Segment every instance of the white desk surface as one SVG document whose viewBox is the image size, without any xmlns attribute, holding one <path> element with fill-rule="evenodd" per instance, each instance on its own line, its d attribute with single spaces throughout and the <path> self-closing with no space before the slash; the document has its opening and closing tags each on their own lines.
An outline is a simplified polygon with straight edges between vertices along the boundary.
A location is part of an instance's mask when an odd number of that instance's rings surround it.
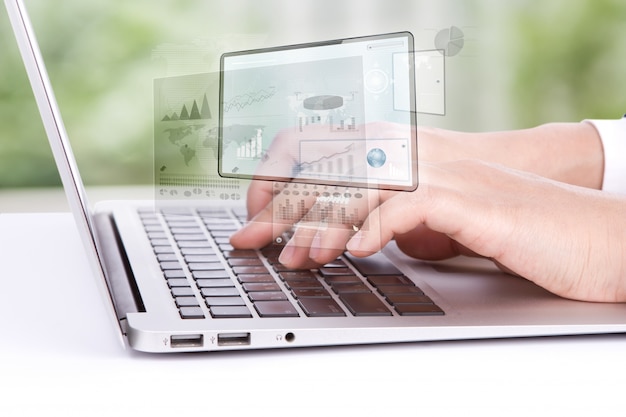
<svg viewBox="0 0 626 417">
<path fill-rule="evenodd" d="M 553 338 L 429 343 L 208 354 L 145 354 L 122 349 L 91 278 L 72 219 L 68 213 L 0 214 L 0 363 L 0 416 L 109 416 L 148 415 L 148 409 L 161 415 L 186 415 L 190 411 L 201 411 L 203 415 L 345 415 L 349 416 L 468 415 L 528 416 L 533 415 L 625 415 L 626 402 L 622 400 L 626 387 L 626 336 L 565 337 Z M 61 233 L 66 236 L 65 245 L 59 245 Z"/>
</svg>

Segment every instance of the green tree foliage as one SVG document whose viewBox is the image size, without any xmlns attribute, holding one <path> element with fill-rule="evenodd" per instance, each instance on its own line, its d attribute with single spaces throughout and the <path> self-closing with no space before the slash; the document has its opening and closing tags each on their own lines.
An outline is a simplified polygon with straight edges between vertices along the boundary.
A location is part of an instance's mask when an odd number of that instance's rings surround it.
<svg viewBox="0 0 626 417">
<path fill-rule="evenodd" d="M 435 32 L 436 28 L 411 26 L 415 13 L 446 13 L 473 8 L 491 22 L 499 22 L 494 54 L 505 54 L 497 61 L 502 67 L 486 69 L 506 73 L 499 105 L 506 128 L 526 127 L 549 121 L 576 121 L 585 118 L 617 118 L 626 110 L 626 2 L 622 0 L 458 0 L 325 0 L 305 1 L 285 0 L 141 0 L 121 1 L 98 0 L 27 0 L 83 178 L 87 184 L 151 184 L 153 169 L 153 81 L 155 77 L 216 70 L 219 56 L 197 54 L 198 65 L 181 71 L 164 70 L 167 63 L 153 53 L 160 47 L 193 48 L 207 40 L 218 46 L 223 36 L 242 36 L 241 49 L 252 46 L 251 37 L 264 35 L 270 44 L 328 38 L 340 34 L 370 34 L 374 31 L 405 30 Z M 0 187 L 59 185 L 59 180 L 44 132 L 6 14 L 0 7 Z M 440 17 L 436 26 L 457 24 Z M 306 25 L 318 32 L 303 32 Z M 466 50 L 470 50 L 472 40 L 468 38 Z M 371 17 L 362 11 L 367 6 Z"/>
<path fill-rule="evenodd" d="M 517 2 L 511 15 L 512 30 L 517 33 L 516 40 L 511 46 L 515 48 L 513 86 L 511 97 L 519 126 L 529 126 L 550 121 L 575 121 L 587 118 L 619 118 L 626 110 L 626 84 L 624 76 L 626 72 L 626 4 L 623 0 L 552 0 L 548 1 L 527 1 Z"/>
</svg>

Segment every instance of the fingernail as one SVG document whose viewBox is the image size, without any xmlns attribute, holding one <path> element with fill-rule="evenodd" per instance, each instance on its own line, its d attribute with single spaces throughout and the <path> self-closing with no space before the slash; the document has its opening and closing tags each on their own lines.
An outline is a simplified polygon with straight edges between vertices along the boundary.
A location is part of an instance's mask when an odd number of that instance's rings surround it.
<svg viewBox="0 0 626 417">
<path fill-rule="evenodd" d="M 287 244 L 283 249 L 280 254 L 279 257 L 279 262 L 284 265 L 289 264 L 293 257 L 295 250 L 296 249 L 292 246 L 294 245 Z"/>
<path fill-rule="evenodd" d="M 347 242 L 346 247 L 349 251 L 358 251 L 360 248 L 362 242 L 363 236 L 363 232 L 359 231 Z"/>
</svg>

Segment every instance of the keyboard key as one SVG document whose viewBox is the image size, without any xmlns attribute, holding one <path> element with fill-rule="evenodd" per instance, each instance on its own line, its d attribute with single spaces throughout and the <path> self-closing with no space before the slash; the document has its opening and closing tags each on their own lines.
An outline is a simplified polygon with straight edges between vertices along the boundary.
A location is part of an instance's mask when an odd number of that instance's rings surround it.
<svg viewBox="0 0 626 417">
<path fill-rule="evenodd" d="M 220 232 L 228 235 L 228 236 L 216 236 L 216 234 L 214 233 L 212 233 L 215 243 L 216 243 L 221 246 L 221 245 L 230 243 L 230 239 L 231 238 L 227 237 L 231 235 L 230 231 L 228 232 Z"/>
<path fill-rule="evenodd" d="M 240 297 L 205 297 L 205 301 L 207 306 L 211 307 L 218 306 L 244 306 L 245 304 L 244 300 Z"/>
<path fill-rule="evenodd" d="M 333 276 L 325 278 L 325 281 L 330 285 L 340 284 L 353 283 L 361 283 L 363 282 L 361 278 L 360 278 L 355 275 L 345 275 L 341 276 Z"/>
<path fill-rule="evenodd" d="M 160 262 L 160 266 L 163 271 L 168 270 L 180 270 L 181 268 L 181 264 L 177 261 L 163 261 L 165 262 Z"/>
<path fill-rule="evenodd" d="M 311 272 L 308 270 L 304 270 L 294 269 L 286 266 L 278 262 L 277 258 L 275 261 L 268 261 L 271 263 L 274 270 L 279 273 L 290 272 Z M 269 257 L 268 260 L 270 259 Z"/>
<path fill-rule="evenodd" d="M 241 285 L 246 292 L 265 292 L 269 291 L 272 292 L 281 291 L 280 286 L 275 283 L 245 283 Z"/>
<path fill-rule="evenodd" d="M 232 279 L 196 279 L 196 284 L 200 289 L 207 288 L 215 288 L 234 287 Z"/>
<path fill-rule="evenodd" d="M 317 280 L 311 280 L 309 281 L 285 281 L 285 285 L 291 290 L 298 289 L 316 289 L 323 288 L 323 285 Z"/>
<path fill-rule="evenodd" d="M 219 214 L 215 213 L 201 212 L 200 216 L 202 220 L 207 227 L 216 226 L 224 226 L 235 227 L 234 223 L 233 223 L 231 218 L 224 212 Z"/>
<path fill-rule="evenodd" d="M 178 246 L 181 248 L 211 248 L 210 244 L 206 241 L 190 241 L 182 240 L 177 242 Z"/>
<path fill-rule="evenodd" d="M 248 318 L 252 317 L 252 316 L 247 306 L 216 306 L 210 308 L 210 313 L 213 318 Z"/>
<path fill-rule="evenodd" d="M 178 261 L 178 260 L 177 256 L 173 253 L 167 253 L 163 254 L 159 254 L 157 255 L 157 259 L 159 262 L 174 261 Z"/>
<path fill-rule="evenodd" d="M 348 293 L 344 294 L 340 294 L 340 298 L 352 314 L 356 316 L 387 316 L 392 314 L 387 307 L 377 296 L 372 293 Z"/>
<path fill-rule="evenodd" d="M 176 231 L 177 233 L 181 233 L 180 229 L 193 229 L 194 233 L 200 230 L 195 220 L 192 219 L 188 220 L 180 220 L 178 221 L 166 219 L 167 224 L 171 231 Z"/>
<path fill-rule="evenodd" d="M 319 269 L 320 274 L 324 277 L 340 276 L 349 275 L 347 276 L 354 275 L 354 273 L 350 268 L 344 267 L 323 267 Z"/>
<path fill-rule="evenodd" d="M 269 274 L 243 274 L 236 277 L 240 283 L 261 283 L 265 282 L 265 283 L 269 282 L 274 283 L 275 281 L 274 277 Z"/>
<path fill-rule="evenodd" d="M 256 258 L 258 257 L 255 251 L 251 250 L 246 250 L 237 249 L 233 250 L 225 251 L 223 254 L 226 259 L 235 258 Z"/>
<path fill-rule="evenodd" d="M 215 223 L 205 222 L 205 223 L 207 227 L 210 231 L 233 231 L 237 230 L 236 226 L 231 222 L 232 223 Z"/>
<path fill-rule="evenodd" d="M 170 288 L 177 287 L 188 287 L 190 286 L 188 280 L 185 278 L 169 278 L 171 279 L 167 279 L 167 283 Z"/>
<path fill-rule="evenodd" d="M 338 294 L 359 293 L 371 293 L 371 290 L 363 283 L 339 283 L 331 286 L 334 292 Z"/>
<path fill-rule="evenodd" d="M 403 275 L 379 275 L 377 276 L 370 276 L 366 279 L 375 287 L 393 285 L 414 286 L 414 283 L 407 277 Z"/>
<path fill-rule="evenodd" d="M 292 295 L 296 298 L 330 298 L 331 294 L 327 290 L 323 288 L 318 288 L 314 289 L 291 289 Z"/>
<path fill-rule="evenodd" d="M 218 256 L 213 254 L 205 254 L 201 255 L 185 255 L 184 258 L 186 262 L 191 263 L 209 263 L 220 262 L 220 260 Z"/>
<path fill-rule="evenodd" d="M 232 269 L 235 274 L 235 275 L 244 274 L 267 274 L 268 272 L 265 266 L 236 266 L 232 268 Z"/>
<path fill-rule="evenodd" d="M 198 233 L 176 233 L 174 234 L 174 238 L 177 242 L 180 241 L 199 241 L 206 242 L 208 241 L 206 236 L 198 229 Z"/>
<path fill-rule="evenodd" d="M 219 261 L 217 262 L 194 262 L 188 263 L 188 266 L 191 271 L 207 271 L 224 270 L 224 266 Z"/>
<path fill-rule="evenodd" d="M 300 270 L 298 271 L 288 271 L 280 272 L 279 275 L 283 280 L 310 280 L 312 279 L 317 281 L 317 278 L 313 272 L 309 270 Z"/>
<path fill-rule="evenodd" d="M 165 245 L 161 246 L 154 246 L 153 248 L 153 252 L 154 250 L 155 254 L 159 254 L 168 253 L 173 254 L 174 252 L 173 248 L 169 245 Z"/>
<path fill-rule="evenodd" d="M 279 257 L 279 253 L 278 255 L 274 255 L 266 256 L 264 255 L 269 264 L 273 266 L 274 270 L 276 270 L 276 266 L 277 266 L 281 265 L 278 259 Z M 288 270 L 288 268 L 283 268 L 284 270 Z"/>
<path fill-rule="evenodd" d="M 428 296 L 421 294 L 389 294 L 386 298 L 389 303 L 393 305 L 400 304 L 432 304 L 432 300 Z"/>
<path fill-rule="evenodd" d="M 234 287 L 205 287 L 200 289 L 201 293 L 203 297 L 219 297 L 240 296 L 239 291 Z"/>
<path fill-rule="evenodd" d="M 209 216 L 207 220 L 225 219 L 229 220 L 230 218 L 224 208 L 220 207 L 200 207 L 196 209 L 198 213 L 202 216 Z"/>
<path fill-rule="evenodd" d="M 201 234 L 203 230 L 194 223 L 187 227 L 171 227 L 171 224 L 170 227 L 170 231 L 174 236 L 187 235 Z"/>
<path fill-rule="evenodd" d="M 400 294 L 423 294 L 422 290 L 415 286 L 379 286 L 377 289 L 381 295 Z"/>
<path fill-rule="evenodd" d="M 302 298 L 298 300 L 301 307 L 307 316 L 314 317 L 328 317 L 345 316 L 344 312 L 338 304 L 331 298 Z"/>
<path fill-rule="evenodd" d="M 199 306 L 197 307 L 180 307 L 179 311 L 181 318 L 186 319 L 204 319 L 205 317 L 203 312 L 201 308 Z"/>
<path fill-rule="evenodd" d="M 175 278 L 186 278 L 186 274 L 185 273 L 182 269 L 177 269 L 179 270 L 169 270 L 163 271 L 164 275 L 166 279 Z"/>
<path fill-rule="evenodd" d="M 228 259 L 228 264 L 231 266 L 260 266 L 264 265 L 261 259 L 254 257 L 256 258 L 232 258 Z"/>
<path fill-rule="evenodd" d="M 289 298 L 282 292 L 275 291 L 277 292 L 252 292 L 248 293 L 248 297 L 252 302 L 261 301 L 273 301 L 286 300 Z"/>
<path fill-rule="evenodd" d="M 281 245 L 270 245 L 261 249 L 261 253 L 266 257 L 268 258 L 273 257 L 278 257 L 285 246 Z"/>
<path fill-rule="evenodd" d="M 324 265 L 324 268 L 338 268 L 347 267 L 347 265 L 344 260 L 338 258 Z"/>
<path fill-rule="evenodd" d="M 190 307 L 199 306 L 199 304 L 196 298 L 195 297 L 187 296 L 182 296 L 180 297 L 176 297 L 175 300 L 177 307 Z"/>
<path fill-rule="evenodd" d="M 227 238 L 229 239 L 230 237 L 236 229 L 234 228 L 231 230 L 222 230 L 224 231 L 216 230 L 211 230 L 210 233 L 214 238 Z"/>
<path fill-rule="evenodd" d="M 190 287 L 172 287 L 171 290 L 172 295 L 175 297 L 189 296 L 193 296 L 194 294 L 193 289 Z"/>
<path fill-rule="evenodd" d="M 380 275 L 402 275 L 401 271 L 391 263 L 391 262 L 385 255 L 379 252 L 364 258 L 359 258 L 346 253 L 345 255 L 348 259 L 363 276 Z"/>
<path fill-rule="evenodd" d="M 234 249 L 234 247 L 229 243 L 219 243 L 218 246 L 222 252 L 233 251 Z"/>
<path fill-rule="evenodd" d="M 230 279 L 230 276 L 227 271 L 222 268 L 222 270 L 202 271 L 193 271 L 192 276 L 196 279 L 226 279 L 226 278 Z"/>
<path fill-rule="evenodd" d="M 394 306 L 394 307 L 399 314 L 403 316 L 421 316 L 440 315 L 444 315 L 444 311 L 434 304 L 398 304 Z"/>
<path fill-rule="evenodd" d="M 259 301 L 254 303 L 254 305 L 260 317 L 298 317 L 299 315 L 297 311 L 289 301 Z"/>
<path fill-rule="evenodd" d="M 202 248 L 180 248 L 181 253 L 186 256 L 189 255 L 207 255 L 216 254 L 215 250 L 211 247 L 204 247 Z"/>
</svg>

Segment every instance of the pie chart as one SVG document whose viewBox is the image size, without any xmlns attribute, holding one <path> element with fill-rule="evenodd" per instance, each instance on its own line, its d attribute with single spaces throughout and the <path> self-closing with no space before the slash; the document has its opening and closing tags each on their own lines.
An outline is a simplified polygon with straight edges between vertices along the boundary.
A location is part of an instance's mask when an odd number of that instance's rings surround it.
<svg viewBox="0 0 626 417">
<path fill-rule="evenodd" d="M 451 26 L 450 28 L 442 29 L 436 34 L 434 42 L 436 48 L 442 52 L 446 56 L 453 56 L 458 54 L 462 49 L 464 45 L 464 34 L 462 30 L 455 26 Z"/>
</svg>

